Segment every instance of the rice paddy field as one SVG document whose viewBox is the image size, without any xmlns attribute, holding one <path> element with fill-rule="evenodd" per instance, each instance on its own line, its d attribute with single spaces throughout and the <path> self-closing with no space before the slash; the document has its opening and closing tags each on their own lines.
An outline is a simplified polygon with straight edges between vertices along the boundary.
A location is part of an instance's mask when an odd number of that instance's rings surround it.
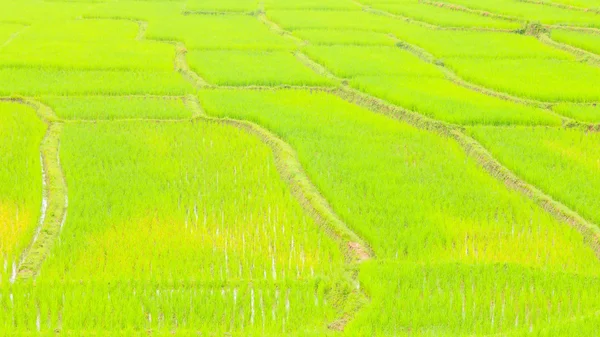
<svg viewBox="0 0 600 337">
<path fill-rule="evenodd" d="M 504 337 L 527 336 L 545 337 L 600 336 L 600 0 L 0 0 L 0 336 L 177 336 Z"/>
</svg>

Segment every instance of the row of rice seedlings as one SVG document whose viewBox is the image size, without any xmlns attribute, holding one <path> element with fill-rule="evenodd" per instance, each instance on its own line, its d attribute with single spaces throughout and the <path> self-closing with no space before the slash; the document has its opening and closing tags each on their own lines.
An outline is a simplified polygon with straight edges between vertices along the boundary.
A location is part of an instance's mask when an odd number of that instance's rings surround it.
<svg viewBox="0 0 600 337">
<path fill-rule="evenodd" d="M 79 2 L 53 2 L 37 0 L 24 0 L 18 1 L 2 0 L 0 3 L 0 21 L 17 23 L 29 25 L 42 22 L 53 22 L 58 23 L 65 20 L 74 19 L 82 15 L 85 11 L 89 9 L 90 4 Z"/>
<path fill-rule="evenodd" d="M 600 106 L 596 104 L 592 104 L 588 105 L 567 103 L 553 105 L 552 109 L 561 115 L 565 116 L 584 122 L 596 123 L 600 123 Z"/>
<path fill-rule="evenodd" d="M 302 49 L 309 57 L 325 67 L 330 71 L 339 77 L 350 78 L 366 75 L 416 75 L 424 77 L 443 77 L 444 75 L 439 68 L 432 64 L 423 61 L 413 54 L 409 52 L 396 47 L 374 46 L 337 46 L 308 46 Z"/>
<path fill-rule="evenodd" d="M 432 6 L 427 4 L 421 3 L 417 0 L 403 1 L 400 3 L 377 3 L 372 6 L 375 9 L 381 10 L 434 25 L 449 27 L 470 28 L 510 29 L 515 30 L 522 26 L 521 23 L 483 16 L 473 13 L 450 9 L 447 7 Z"/>
<path fill-rule="evenodd" d="M 600 28 L 600 14 L 593 12 L 580 11 L 539 4 L 513 0 L 452 0 L 447 2 L 462 5 L 472 8 L 491 12 L 499 14 L 514 17 L 526 21 L 537 21 L 546 24 L 558 24 Z"/>
<path fill-rule="evenodd" d="M 241 15 L 186 15 L 188 16 L 164 17 L 160 20 L 151 21 L 146 35 L 147 39 L 166 40 L 175 40 L 183 42 L 188 49 L 220 49 L 265 50 L 288 50 L 295 49 L 296 45 L 293 41 L 270 31 L 268 27 L 259 21 L 255 16 Z"/>
<path fill-rule="evenodd" d="M 64 119 L 91 120 L 139 119 L 183 119 L 192 117 L 191 112 L 186 108 L 181 99 L 177 97 L 169 98 L 165 98 L 149 96 L 125 96 L 127 97 L 111 96 L 43 96 L 38 99 L 53 109 L 58 117 Z"/>
<path fill-rule="evenodd" d="M 129 332 L 129 336 L 142 332 L 153 336 L 161 332 L 167 332 L 171 335 L 221 335 L 225 334 L 262 336 L 316 334 L 325 335 L 327 319 L 333 319 L 336 313 L 331 304 L 333 289 L 325 282 L 314 281 L 309 282 L 293 282 L 277 284 L 238 284 L 230 286 L 214 285 L 143 284 L 132 282 L 109 284 L 99 282 L 95 283 L 67 284 L 48 282 L 38 283 L 33 287 L 28 284 L 15 285 L 0 290 L 0 332 L 5 333 L 29 332 L 34 334 L 51 332 L 65 334 L 74 333 L 79 336 L 108 333 L 111 337 L 119 332 Z"/>
<path fill-rule="evenodd" d="M 32 68 L 0 68 L 0 83 L 4 84 L 0 88 L 0 95 L 10 95 L 14 94 L 31 96 L 44 95 L 115 95 L 138 94 L 169 95 L 173 96 L 189 93 L 192 89 L 187 81 L 174 71 L 126 71 L 104 70 L 75 70 Z"/>
<path fill-rule="evenodd" d="M 600 135 L 596 133 L 588 133 L 573 129 L 523 128 L 490 130 L 485 128 L 472 128 L 472 133 L 499 161 L 529 182 L 577 212 L 585 218 L 600 225 L 600 212 L 597 201 L 600 195 Z"/>
<path fill-rule="evenodd" d="M 90 7 L 83 15 L 86 18 L 98 18 L 117 19 L 138 20 L 150 22 L 164 20 L 169 18 L 173 19 L 183 13 L 185 9 L 185 2 L 181 1 L 148 1 L 126 0 L 121 0 L 117 2 L 107 2 Z"/>
<path fill-rule="evenodd" d="M 597 0 L 553 0 L 549 1 L 547 0 L 543 0 L 544 3 L 557 4 L 561 4 L 583 8 L 594 9 L 600 9 L 600 2 Z"/>
<path fill-rule="evenodd" d="M 255 0 L 188 0 L 185 5 L 185 11 L 210 12 L 253 12 L 258 10 L 259 6 L 259 1 Z"/>
<path fill-rule="evenodd" d="M 39 24 L 27 30 L 18 36 L 8 45 L 3 48 L 0 54 L 0 66 L 9 67 L 37 67 L 71 69 L 150 70 L 161 71 L 170 71 L 173 67 L 172 60 L 175 54 L 174 46 L 162 43 L 134 40 L 137 24 L 130 22 L 91 20 L 64 23 L 60 25 L 50 24 Z M 119 37 L 119 31 L 123 31 L 125 37 L 129 32 L 130 38 Z"/>
<path fill-rule="evenodd" d="M 274 9 L 280 10 L 281 9 L 306 10 L 335 10 L 339 11 L 348 10 L 361 10 L 360 6 L 355 2 L 351 0 L 297 0 L 292 2 L 284 0 L 266 0 L 263 1 L 265 9 L 269 10 Z"/>
<path fill-rule="evenodd" d="M 46 127 L 37 117 L 33 110 L 22 105 L 11 103 L 0 102 L 0 284 L 3 288 L 5 283 L 15 275 L 21 252 L 31 241 L 40 215 L 42 202 L 42 172 L 39 149 Z"/>
<path fill-rule="evenodd" d="M 556 30 L 552 30 L 550 35 L 553 40 L 571 45 L 593 53 L 600 54 L 600 34 L 593 34 L 577 31 L 557 29 Z"/>
<path fill-rule="evenodd" d="M 293 35 L 308 42 L 313 45 L 371 45 L 390 46 L 394 44 L 394 41 L 388 34 L 359 30 L 344 30 L 320 28 L 315 28 L 311 29 L 299 29 L 294 31 Z"/>
<path fill-rule="evenodd" d="M 266 16 L 281 27 L 292 32 L 299 29 L 307 29 L 360 30 L 389 33 L 389 27 L 394 25 L 398 20 L 388 17 L 375 15 L 364 11 L 349 10 L 345 11 L 301 10 L 267 10 Z"/>
<path fill-rule="evenodd" d="M 351 82 L 352 86 L 362 91 L 408 109 L 433 118 L 456 124 L 520 125 L 561 125 L 561 118 L 543 109 L 515 103 L 490 96 L 459 86 L 447 79 L 427 77 L 418 76 L 363 76 L 354 78 Z"/>
<path fill-rule="evenodd" d="M 419 265 L 387 262 L 371 262 L 363 265 L 361 275 L 364 282 L 373 285 L 372 295 L 374 300 L 384 307 L 379 311 L 362 311 L 349 327 L 349 335 L 368 336 L 444 336 L 502 334 L 512 335 L 536 335 L 534 331 L 596 313 L 600 307 L 600 301 L 595 295 L 600 289 L 599 275 L 589 276 L 566 274 L 560 271 L 546 272 L 513 265 L 474 265 L 459 263 Z M 585 322 L 582 322 L 575 331 L 586 331 Z"/>
<path fill-rule="evenodd" d="M 347 334 L 385 336 L 413 332 L 424 322 L 430 321 L 431 334 L 450 332 L 454 334 L 500 333 L 509 331 L 516 319 L 534 327 L 570 318 L 572 310 L 560 310 L 551 316 L 536 313 L 544 313 L 553 295 L 552 288 L 541 287 L 530 296 L 526 289 L 537 289 L 537 284 L 560 272 L 569 282 L 557 282 L 552 286 L 563 294 L 579 294 L 590 282 L 582 281 L 580 274 L 598 278 L 598 261 L 579 233 L 568 225 L 557 221 L 531 201 L 490 176 L 474 161 L 469 159 L 459 145 L 448 139 L 369 112 L 323 92 L 283 91 L 232 91 L 211 90 L 198 93 L 207 113 L 225 117 L 251 120 L 273 131 L 294 147 L 309 176 L 336 211 L 354 230 L 370 244 L 380 261 L 404 261 L 408 265 L 425 263 L 441 268 L 440 263 L 462 262 L 481 268 L 488 264 L 497 264 L 503 268 L 522 268 L 504 287 L 496 287 L 492 281 L 497 272 L 476 279 L 468 286 L 485 289 L 489 300 L 484 309 L 473 295 L 469 321 L 455 320 L 448 317 L 461 317 L 459 288 L 454 286 L 445 292 L 456 296 L 435 297 L 437 287 L 444 287 L 443 278 L 477 277 L 454 267 L 449 269 L 432 290 L 405 282 L 405 268 L 395 265 L 387 269 L 393 274 L 387 278 L 407 287 L 407 291 L 417 295 L 390 294 L 381 275 L 364 268 L 361 273 L 362 284 L 372 296 L 372 302 L 360 315 L 384 318 L 362 320 L 346 329 Z M 501 298 L 504 294 L 514 296 L 505 307 L 505 317 L 512 319 L 511 324 L 490 325 L 491 315 L 486 315 L 492 298 Z M 600 306 L 591 293 L 581 293 L 582 311 L 597 310 Z M 439 313 L 446 308 L 456 308 L 443 319 Z M 413 322 L 402 317 L 418 314 L 420 319 Z"/>
<path fill-rule="evenodd" d="M 334 84 L 331 80 L 312 71 L 301 63 L 291 52 L 281 51 L 205 51 L 192 51 L 187 53 L 187 58 L 191 69 L 209 83 L 220 85 L 295 85 L 318 86 L 329 86 Z"/>
<path fill-rule="evenodd" d="M 499 59 L 491 61 L 484 59 L 474 59 L 455 58 L 445 60 L 446 64 L 451 68 L 462 78 L 468 81 L 511 94 L 523 97 L 545 101 L 600 102 L 600 88 L 597 84 L 600 80 L 600 69 L 586 64 L 567 60 L 545 59 L 529 59 L 511 60 Z"/>
<path fill-rule="evenodd" d="M 343 260 L 337 246 L 307 216 L 279 177 L 269 148 L 236 129 L 195 121 L 184 123 L 154 123 L 132 122 L 65 125 L 61 144 L 61 158 L 69 190 L 69 214 L 60 239 L 41 271 L 45 280 L 141 279 L 146 280 L 218 280 L 224 282 L 243 279 L 271 280 L 306 279 L 338 272 Z"/>
<path fill-rule="evenodd" d="M 1 23 L 0 24 L 0 46 L 2 46 L 16 33 L 26 27 L 24 26 L 19 24 Z"/>
</svg>

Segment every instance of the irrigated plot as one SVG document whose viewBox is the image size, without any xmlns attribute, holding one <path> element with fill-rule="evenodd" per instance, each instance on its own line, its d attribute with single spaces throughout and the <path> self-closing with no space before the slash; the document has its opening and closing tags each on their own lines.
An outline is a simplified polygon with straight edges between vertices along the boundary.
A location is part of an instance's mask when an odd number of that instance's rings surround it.
<svg viewBox="0 0 600 337">
<path fill-rule="evenodd" d="M 550 59 L 525 59 L 509 60 L 497 59 L 493 60 L 485 59 L 466 59 L 454 58 L 445 60 L 447 65 L 451 68 L 462 78 L 468 81 L 511 94 L 533 99 L 552 102 L 561 101 L 584 102 L 595 102 L 600 101 L 600 68 L 575 61 Z"/>
<path fill-rule="evenodd" d="M 9 67 L 81 69 L 161 70 L 166 71 L 173 69 L 174 47 L 164 43 L 134 40 L 137 33 L 138 27 L 136 23 L 110 20 L 84 20 L 56 24 L 52 23 L 31 27 L 15 38 L 9 45 L 4 47 L 0 56 L 0 66 Z"/>
<path fill-rule="evenodd" d="M 553 105 L 552 109 L 559 114 L 565 116 L 569 117 L 582 122 L 596 123 L 600 123 L 600 105 L 596 104 L 584 104 L 564 103 Z"/>
<path fill-rule="evenodd" d="M 596 313 L 600 308 L 600 298 L 583 293 L 598 275 L 600 263 L 577 231 L 564 223 L 560 223 L 531 201 L 492 177 L 465 154 L 458 144 L 448 139 L 364 110 L 325 93 L 294 91 L 253 91 L 237 92 L 212 90 L 199 93 L 207 113 L 231 118 L 250 119 L 276 133 L 295 148 L 307 173 L 335 210 L 358 234 L 369 242 L 377 257 L 387 268 L 382 271 L 370 271 L 368 261 L 361 273 L 362 284 L 371 295 L 371 302 L 362 314 L 371 318 L 349 325 L 345 331 L 351 335 L 389 336 L 393 332 L 405 329 L 427 335 L 453 334 L 467 335 L 511 332 L 515 327 L 516 316 L 527 328 L 536 329 L 571 318 Z M 433 268 L 437 275 L 431 276 L 413 273 L 414 286 L 402 282 L 409 267 L 399 267 L 400 261 L 413 268 Z M 404 297 L 402 292 L 390 294 L 389 278 L 402 289 L 415 294 Z M 569 297 L 568 307 L 557 308 L 556 302 Z M 505 319 L 491 320 L 491 313 L 504 312 Z M 441 284 L 444 279 L 454 279 L 452 287 Z M 484 296 L 475 299 L 480 288 Z M 559 272 L 562 278 L 552 278 Z M 450 313 L 448 308 L 459 309 Z M 579 292 L 583 296 L 570 296 Z"/>
<path fill-rule="evenodd" d="M 316 73 L 304 65 L 290 52 L 254 51 L 192 51 L 187 54 L 190 68 L 209 83 L 220 85 L 292 85 L 315 86 L 332 86 L 332 81 Z"/>
<path fill-rule="evenodd" d="M 136 94 L 174 95 L 179 95 L 193 91 L 193 87 L 176 72 L 122 71 L 98 70 L 89 70 L 85 71 L 30 68 L 0 68 L 0 83 L 4 84 L 0 88 L 0 95 L 30 95 L 34 96 L 47 94 L 54 95 L 113 95 Z"/>
<path fill-rule="evenodd" d="M 296 43 L 272 31 L 255 17 L 242 14 L 238 15 L 192 15 L 180 16 L 166 20 L 152 21 L 145 36 L 149 39 L 182 41 L 188 49 L 221 49 L 266 50 L 287 50 L 296 48 Z"/>
<path fill-rule="evenodd" d="M 450 2 L 481 10 L 513 17 L 526 21 L 535 21 L 547 24 L 557 24 L 572 25 L 588 27 L 600 27 L 600 14 L 592 12 L 574 10 L 515 0 L 451 0 Z"/>
<path fill-rule="evenodd" d="M 285 29 L 293 31 L 299 29 L 335 29 L 358 30 L 371 31 L 389 33 L 390 29 L 398 20 L 387 17 L 375 15 L 362 11 L 342 11 L 320 10 L 269 10 L 266 14 L 269 19 Z"/>
<path fill-rule="evenodd" d="M 169 98 L 136 96 L 132 97 L 106 96 L 44 96 L 39 99 L 52 108 L 58 117 L 65 119 L 88 120 L 142 119 L 182 119 L 191 118 L 192 114 L 185 106 L 181 98 L 175 97 Z"/>
<path fill-rule="evenodd" d="M 594 34 L 581 32 L 577 31 L 567 30 L 552 30 L 550 35 L 553 40 L 571 45 L 593 53 L 600 54 L 600 34 Z"/>
<path fill-rule="evenodd" d="M 42 205 L 42 169 L 40 159 L 40 147 L 46 128 L 45 124 L 37 118 L 35 111 L 30 108 L 19 104 L 0 102 L 0 284 L 4 284 L 13 276 L 16 271 L 20 256 L 23 251 L 31 241 L 39 218 Z"/>
<path fill-rule="evenodd" d="M 294 30 L 293 35 L 308 42 L 310 45 L 364 45 L 368 46 L 371 45 L 390 46 L 394 44 L 394 40 L 389 36 L 387 34 L 367 31 L 357 30 L 314 28 L 316 29 L 302 29 Z"/>
<path fill-rule="evenodd" d="M 258 10 L 259 6 L 258 0 L 188 0 L 185 6 L 185 11 L 212 12 L 253 12 Z"/>
<path fill-rule="evenodd" d="M 472 131 L 475 137 L 503 164 L 530 183 L 538 187 L 551 196 L 577 212 L 585 218 L 600 225 L 600 209 L 597 204 L 600 197 L 600 133 L 588 133 L 578 130 L 543 128 L 528 128 L 500 129 L 474 128 Z"/>
<path fill-rule="evenodd" d="M 357 77 L 350 84 L 362 91 L 408 109 L 430 117 L 452 123 L 463 124 L 518 125 L 560 125 L 562 119 L 548 111 L 495 98 L 457 85 L 449 80 L 441 78 L 429 78 L 417 76 L 399 76 L 395 77 L 377 76 Z"/>
<path fill-rule="evenodd" d="M 475 28 L 482 28 L 505 29 L 515 30 L 523 26 L 520 23 L 483 16 L 477 14 L 451 9 L 447 7 L 439 7 L 421 3 L 417 0 L 406 2 L 399 4 L 395 3 L 385 4 L 372 4 L 373 8 L 404 16 L 405 17 L 428 23 L 434 25 L 450 27 Z"/>
<path fill-rule="evenodd" d="M 264 5 L 266 10 L 275 9 L 293 9 L 316 10 L 360 10 L 360 6 L 355 2 L 351 0 L 297 0 L 293 1 L 283 0 L 265 0 Z"/>
<path fill-rule="evenodd" d="M 293 333 L 325 331 L 327 323 L 334 320 L 340 309 L 336 304 L 343 289 L 343 255 L 336 244 L 304 211 L 280 177 L 270 148 L 240 130 L 214 122 L 195 121 L 178 123 L 110 122 L 65 124 L 61 140 L 61 162 L 69 189 L 69 211 L 60 239 L 43 267 L 35 289 L 22 287 L 16 295 L 20 305 L 9 308 L 22 324 L 2 319 L 2 327 L 35 331 L 35 322 L 27 320 L 38 315 L 42 332 L 53 331 L 58 327 L 68 331 L 102 332 L 116 329 L 128 331 L 183 332 L 258 334 Z M 33 299 L 38 306 L 28 307 L 28 299 Z"/>
<path fill-rule="evenodd" d="M 18 1 L 0 1 L 0 22 L 9 22 L 20 23 L 30 25 L 37 24 L 43 22 L 52 22 L 59 23 L 63 21 L 77 18 L 90 8 L 91 4 L 82 2 L 69 2 L 51 1 L 29 0 L 22 0 Z"/>
<path fill-rule="evenodd" d="M 177 20 L 185 8 L 185 2 L 173 1 L 148 1 L 122 0 L 117 2 L 112 1 L 99 4 L 92 6 L 85 12 L 84 17 L 89 18 L 133 19 L 134 20 L 140 20 L 152 22 L 170 20 Z"/>
<path fill-rule="evenodd" d="M 18 24 L 10 24 L 0 23 L 0 49 L 4 47 L 1 47 L 8 42 L 12 36 L 26 27 L 27 26 L 25 26 Z"/>
<path fill-rule="evenodd" d="M 344 46 L 309 46 L 302 49 L 309 57 L 325 67 L 337 76 L 348 78 L 365 75 L 398 75 L 428 77 L 442 77 L 445 75 L 434 65 L 423 61 L 413 54 L 405 50 L 395 47 Z"/>
</svg>

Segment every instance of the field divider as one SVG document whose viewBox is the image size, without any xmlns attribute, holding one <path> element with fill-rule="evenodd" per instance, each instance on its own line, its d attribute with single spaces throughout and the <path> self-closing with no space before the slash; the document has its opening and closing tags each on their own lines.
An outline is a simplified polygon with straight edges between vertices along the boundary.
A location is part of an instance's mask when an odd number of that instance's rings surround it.
<svg viewBox="0 0 600 337">
<path fill-rule="evenodd" d="M 563 43 L 553 40 L 549 34 L 540 33 L 536 36 L 538 40 L 545 44 L 572 54 L 580 59 L 580 61 L 587 63 L 591 65 L 600 67 L 600 55 L 581 49 L 566 43 Z"/>
<path fill-rule="evenodd" d="M 290 32 L 282 28 L 276 23 L 270 20 L 266 15 L 263 10 L 257 16 L 259 20 L 264 24 L 273 32 L 296 42 L 300 46 L 308 44 L 303 40 L 295 36 Z"/>
<path fill-rule="evenodd" d="M 517 33 L 520 29 L 506 29 L 494 28 L 472 27 L 468 27 L 446 26 L 437 25 L 422 21 L 402 15 L 389 12 L 384 10 L 378 9 L 372 7 L 355 1 L 359 5 L 362 7 L 363 11 L 376 15 L 384 16 L 403 21 L 420 26 L 426 28 L 434 30 L 461 31 L 469 31 L 492 32 L 498 32 Z M 520 20 L 508 20 L 505 18 L 495 18 L 497 19 L 501 19 L 505 21 L 510 21 L 512 22 Z M 428 5 L 431 3 L 423 3 Z M 436 6 L 439 7 L 444 7 L 442 6 Z"/>
<path fill-rule="evenodd" d="M 299 202 L 307 214 L 334 240 L 338 243 L 345 257 L 347 280 L 352 287 L 352 292 L 346 295 L 342 317 L 328 325 L 330 329 L 341 331 L 368 300 L 367 296 L 361 289 L 358 277 L 358 267 L 361 263 L 374 257 L 374 253 L 368 244 L 354 232 L 348 226 L 335 212 L 327 201 L 313 184 L 303 168 L 296 153 L 290 145 L 268 130 L 252 122 L 227 118 L 220 118 L 208 116 L 203 109 L 197 97 L 190 94 L 186 100 L 186 104 L 193 112 L 194 117 L 203 120 L 228 125 L 244 131 L 258 138 L 272 150 L 277 169 L 281 177 L 288 185 L 292 193 Z"/>
<path fill-rule="evenodd" d="M 425 4 L 438 7 L 461 11 L 487 17 L 509 21 L 516 22 L 524 22 L 524 20 L 512 16 L 504 15 L 498 13 L 475 9 L 460 5 L 441 1 L 429 0 L 419 0 L 419 2 Z"/>
<path fill-rule="evenodd" d="M 518 0 L 521 2 L 539 5 L 559 8 L 563 9 L 579 11 L 584 12 L 593 12 L 600 13 L 600 9 L 589 8 L 559 3 L 535 0 Z"/>
<path fill-rule="evenodd" d="M 533 201 L 559 221 L 567 223 L 581 233 L 585 241 L 594 252 L 598 259 L 600 259 L 600 227 L 584 218 L 563 204 L 546 194 L 535 186 L 524 181 L 497 160 L 493 156 L 486 148 L 474 139 L 466 134 L 465 128 L 425 117 L 419 114 L 400 107 L 350 88 L 343 87 L 337 91 L 337 95 L 348 102 L 361 106 L 370 110 L 404 122 L 418 128 L 434 132 L 457 141 L 469 157 L 473 159 L 492 176 L 504 183 L 507 187 L 524 195 Z"/>
<path fill-rule="evenodd" d="M 13 102 L 29 106 L 36 110 L 38 116 L 48 127 L 40 146 L 41 167 L 43 179 L 43 185 L 42 212 L 39 223 L 31 242 L 23 252 L 18 266 L 16 275 L 13 275 L 13 281 L 32 279 L 39 273 L 43 263 L 48 256 L 63 227 L 67 216 L 68 200 L 67 186 L 64 174 L 61 167 L 59 154 L 60 146 L 60 137 L 63 126 L 50 107 L 36 101 L 27 98 L 13 97 L 0 100 Z"/>
</svg>

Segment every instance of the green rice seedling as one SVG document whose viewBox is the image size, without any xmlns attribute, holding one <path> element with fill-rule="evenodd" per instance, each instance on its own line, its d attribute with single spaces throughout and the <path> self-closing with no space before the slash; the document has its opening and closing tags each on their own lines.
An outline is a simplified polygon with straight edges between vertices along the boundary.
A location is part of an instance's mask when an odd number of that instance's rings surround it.
<svg viewBox="0 0 600 337">
<path fill-rule="evenodd" d="M 207 113 L 225 117 L 250 120 L 271 130 L 294 147 L 308 175 L 338 214 L 362 237 L 370 243 L 378 259 L 361 268 L 361 284 L 372 297 L 370 303 L 358 316 L 368 318 L 346 327 L 345 334 L 384 336 L 411 332 L 427 335 L 479 335 L 510 332 L 518 320 L 517 327 L 537 328 L 571 318 L 571 313 L 586 314 L 600 309 L 600 301 L 593 294 L 598 286 L 598 261 L 579 233 L 567 225 L 557 221 L 531 201 L 490 176 L 473 160 L 469 159 L 459 145 L 448 139 L 407 125 L 358 107 L 324 92 L 284 91 L 240 91 L 209 90 L 198 92 Z M 380 271 L 367 268 L 372 263 L 381 263 L 385 268 Z M 430 267 L 434 270 L 426 275 L 412 271 Z"/>
<path fill-rule="evenodd" d="M 561 119 L 545 110 L 518 104 L 482 94 L 462 87 L 444 78 L 431 78 L 420 76 L 366 76 L 355 78 L 350 84 L 360 90 L 405 108 L 433 118 L 452 123 L 465 124 L 514 125 L 561 125 Z"/>
<path fill-rule="evenodd" d="M 156 21 L 149 25 L 146 37 L 150 39 L 163 40 L 175 40 L 183 42 L 188 49 L 228 49 L 271 50 L 284 50 L 293 49 L 297 46 L 293 41 L 271 31 L 255 17 L 244 15 L 223 16 L 203 15 L 186 15 L 164 20 Z"/>
<path fill-rule="evenodd" d="M 210 12 L 253 12 L 258 10 L 259 4 L 257 0 L 188 0 L 185 7 L 187 11 Z"/>
<path fill-rule="evenodd" d="M 450 2 L 473 8 L 513 17 L 526 21 L 535 21 L 547 24 L 553 24 L 574 25 L 586 27 L 600 27 L 600 14 L 592 12 L 586 12 L 544 5 L 513 0 L 508 1 L 504 0 L 453 0 Z"/>
<path fill-rule="evenodd" d="M 422 48 L 439 58 L 456 57 L 503 58 L 536 58 L 575 59 L 572 55 L 544 44 L 532 36 L 523 35 L 504 32 L 458 31 L 434 30 L 403 22 L 398 20 L 395 26 L 391 28 L 391 32 L 399 39 Z"/>
<path fill-rule="evenodd" d="M 208 82 L 219 85 L 295 85 L 318 86 L 329 86 L 334 84 L 331 80 L 317 74 L 301 63 L 291 52 L 247 51 L 190 51 L 187 56 L 191 69 Z"/>
<path fill-rule="evenodd" d="M 413 54 L 407 51 L 396 47 L 374 46 L 339 46 L 308 46 L 302 49 L 309 57 L 325 67 L 338 76 L 348 78 L 365 75 L 401 75 L 425 77 L 443 77 L 444 75 L 435 65 L 423 61 Z"/>
<path fill-rule="evenodd" d="M 13 35 L 14 34 L 25 28 L 25 26 L 17 24 L 10 24 L 0 23 L 0 49 L 3 48 L 3 45 L 8 42 L 8 41 Z"/>
<path fill-rule="evenodd" d="M 124 1 L 102 3 L 91 7 L 85 12 L 84 17 L 89 18 L 103 18 L 118 19 L 139 20 L 151 22 L 166 20 L 176 20 L 184 10 L 186 5 L 185 1 L 140 1 L 122 0 Z"/>
<path fill-rule="evenodd" d="M 389 33 L 389 28 L 395 24 L 397 20 L 387 17 L 374 15 L 363 11 L 331 11 L 315 10 L 311 11 L 305 10 L 270 10 L 265 14 L 270 20 L 287 30 L 294 31 L 298 29 L 330 29 L 359 30 Z"/>
<path fill-rule="evenodd" d="M 600 135 L 596 133 L 588 133 L 573 129 L 529 128 L 500 129 L 474 128 L 471 133 L 507 167 L 554 198 L 577 212 L 585 218 L 600 225 L 600 210 L 597 206 L 600 186 Z"/>
<path fill-rule="evenodd" d="M 214 123 L 197 120 L 183 123 L 159 123 L 125 122 L 66 124 L 61 139 L 61 161 L 69 188 L 69 212 L 61 237 L 43 267 L 34 288 L 25 283 L 6 290 L 0 296 L 0 331 L 37 331 L 48 331 L 53 331 L 59 326 L 66 331 L 117 331 L 122 330 L 171 332 L 180 330 L 258 335 L 325 331 L 327 322 L 334 320 L 339 310 L 336 305 L 345 290 L 342 280 L 343 256 L 338 247 L 305 213 L 277 172 L 270 148 L 240 130 Z"/>
<path fill-rule="evenodd" d="M 78 17 L 91 6 L 89 4 L 78 2 L 52 2 L 36 0 L 24 0 L 18 1 L 2 0 L 0 3 L 0 22 L 6 22 L 30 25 L 45 22 L 60 22 L 65 20 L 74 19 Z"/>
<path fill-rule="evenodd" d="M 44 67 L 70 69 L 74 68 L 85 69 L 159 70 L 166 71 L 173 69 L 174 46 L 162 43 L 143 41 L 134 41 L 137 31 L 137 24 L 130 22 L 123 22 L 111 20 L 85 20 L 81 21 L 73 21 L 60 24 L 44 24 L 33 27 L 16 37 L 12 43 L 4 47 L 0 56 L 0 65 L 14 67 Z"/>
<path fill-rule="evenodd" d="M 600 54 L 600 35 L 596 34 L 592 34 L 576 31 L 556 29 L 551 31 L 551 37 L 553 40 L 571 45 L 575 47 L 580 48 L 593 53 Z"/>
<path fill-rule="evenodd" d="M 593 9 L 600 9 L 600 2 L 597 0 L 553 0 L 549 3 L 559 4 L 563 4 L 565 5 L 579 7 Z"/>
<path fill-rule="evenodd" d="M 377 285 L 372 294 L 374 302 L 382 303 L 385 310 L 362 311 L 347 328 L 349 336 L 447 336 L 499 334 L 514 336 L 531 336 L 532 331 L 544 331 L 550 327 L 572 322 L 571 332 L 590 331 L 586 321 L 578 322 L 579 318 L 594 317 L 600 305 L 594 294 L 599 290 L 600 280 L 598 275 L 591 276 L 567 274 L 560 271 L 548 272 L 511 265 L 490 264 L 476 265 L 461 263 L 415 265 L 414 264 L 381 262 L 374 261 L 364 264 L 361 274 L 363 282 Z M 464 335 L 465 327 L 470 327 L 472 332 Z M 573 336 L 579 333 L 569 334 L 557 334 L 561 336 Z"/>
<path fill-rule="evenodd" d="M 563 103 L 552 106 L 552 109 L 559 114 L 565 116 L 569 117 L 582 122 L 600 123 L 600 107 L 596 104 L 592 104 L 588 105 L 567 103 Z"/>
<path fill-rule="evenodd" d="M 450 27 L 473 28 L 509 29 L 516 30 L 522 26 L 520 23 L 482 16 L 477 14 L 455 10 L 444 7 L 433 6 L 415 1 L 414 3 L 391 4 L 374 4 L 373 8 L 386 11 L 391 13 L 396 14 L 412 19 L 425 22 L 434 25 Z"/>
<path fill-rule="evenodd" d="M 15 94 L 36 96 L 41 95 L 114 95 L 137 94 L 173 95 L 181 95 L 193 91 L 192 87 L 178 74 L 172 71 L 168 72 L 93 70 L 84 71 L 31 68 L 0 68 L 0 80 L 3 84 L 0 88 L 0 95 L 10 95 Z"/>
<path fill-rule="evenodd" d="M 293 32 L 293 35 L 306 41 L 313 45 L 382 45 L 389 46 L 394 44 L 393 39 L 386 34 L 367 31 L 355 30 L 310 29 L 309 29 L 298 29 Z"/>
<path fill-rule="evenodd" d="M 359 10 L 360 6 L 356 3 L 350 0 L 299 0 L 295 1 L 277 0 L 264 0 L 264 8 L 268 10 L 275 9 L 291 9 L 314 10 Z"/>
<path fill-rule="evenodd" d="M 600 69 L 596 67 L 574 61 L 549 59 L 494 60 L 478 59 L 454 59 L 446 59 L 446 65 L 453 69 L 460 77 L 468 81 L 511 94 L 544 101 L 552 101 L 595 102 L 600 101 L 600 86 L 596 85 L 600 82 Z"/>
<path fill-rule="evenodd" d="M 42 172 L 39 149 L 46 127 L 37 117 L 32 109 L 19 104 L 0 102 L 0 264 L 0 288 L 4 287 L 8 280 L 13 277 L 18 265 L 21 252 L 32 240 L 38 220 L 42 203 Z"/>
<path fill-rule="evenodd" d="M 50 106 L 59 118 L 67 119 L 96 120 L 135 119 L 182 119 L 191 118 L 191 112 L 186 108 L 181 99 L 177 97 L 169 98 L 136 96 L 130 97 L 108 96 L 44 96 L 38 99 Z"/>
</svg>

